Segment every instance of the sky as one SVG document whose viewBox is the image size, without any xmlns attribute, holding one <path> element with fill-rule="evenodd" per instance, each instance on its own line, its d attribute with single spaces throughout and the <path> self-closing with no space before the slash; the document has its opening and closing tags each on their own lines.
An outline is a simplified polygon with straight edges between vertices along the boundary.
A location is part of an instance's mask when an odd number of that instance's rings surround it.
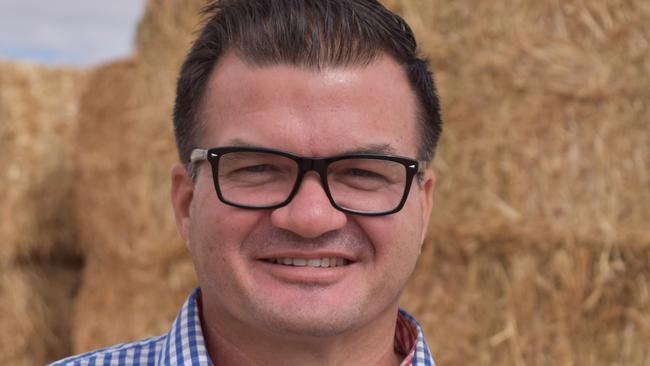
<svg viewBox="0 0 650 366">
<path fill-rule="evenodd" d="M 136 26 L 144 10 L 145 0 L 0 0 L 0 59 L 17 59 L 59 66 L 91 66 L 129 55 L 133 49 Z"/>
</svg>

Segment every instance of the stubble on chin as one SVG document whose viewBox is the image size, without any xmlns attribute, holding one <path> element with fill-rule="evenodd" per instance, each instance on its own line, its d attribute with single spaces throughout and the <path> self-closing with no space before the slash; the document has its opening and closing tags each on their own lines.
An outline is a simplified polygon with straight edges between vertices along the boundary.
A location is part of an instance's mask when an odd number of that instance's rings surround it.
<svg viewBox="0 0 650 366">
<path fill-rule="evenodd" d="M 338 335 L 349 331 L 355 327 L 359 317 L 365 311 L 359 303 L 344 301 L 349 299 L 341 299 L 346 306 L 322 308 L 318 303 L 310 304 L 308 298 L 317 299 L 323 296 L 335 297 L 334 294 L 320 295 L 331 290 L 318 285 L 303 285 L 295 284 L 301 292 L 306 294 L 304 303 L 289 307 L 281 301 L 266 301 L 269 297 L 278 296 L 271 292 L 251 297 L 249 313 L 254 316 L 256 321 L 270 332 L 279 335 L 321 338 Z M 332 231 L 313 239 L 307 239 L 299 236 L 289 231 L 272 227 L 259 229 L 251 233 L 242 243 L 242 252 L 247 253 L 300 250 L 309 251 L 333 251 L 351 253 L 367 261 L 375 256 L 375 249 L 367 235 L 358 227 L 348 224 L 344 229 Z"/>
</svg>

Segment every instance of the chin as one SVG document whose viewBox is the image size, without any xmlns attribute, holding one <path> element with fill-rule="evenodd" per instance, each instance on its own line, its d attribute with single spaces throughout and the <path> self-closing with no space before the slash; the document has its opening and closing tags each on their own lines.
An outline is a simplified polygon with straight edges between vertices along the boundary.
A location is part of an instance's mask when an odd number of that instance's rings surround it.
<svg viewBox="0 0 650 366">
<path fill-rule="evenodd" d="M 278 335 L 289 336 L 311 337 L 318 338 L 336 336 L 350 331 L 358 327 L 362 320 L 360 311 L 347 309 L 321 309 L 317 307 L 306 306 L 302 308 L 294 307 L 271 311 L 261 312 L 256 313 L 264 319 L 258 319 L 265 327 L 269 331 Z"/>
</svg>

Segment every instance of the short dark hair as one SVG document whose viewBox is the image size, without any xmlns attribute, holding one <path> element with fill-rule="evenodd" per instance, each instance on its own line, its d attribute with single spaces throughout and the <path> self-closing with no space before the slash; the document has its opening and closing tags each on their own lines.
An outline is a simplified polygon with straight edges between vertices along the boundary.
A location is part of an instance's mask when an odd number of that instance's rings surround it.
<svg viewBox="0 0 650 366">
<path fill-rule="evenodd" d="M 285 64 L 318 69 L 327 66 L 367 65 L 383 53 L 388 54 L 402 66 L 418 100 L 421 139 L 417 159 L 429 161 L 433 158 L 441 130 L 440 105 L 432 75 L 425 59 L 418 57 L 417 43 L 411 29 L 402 18 L 388 10 L 375 0 L 215 0 L 205 7 L 203 13 L 207 20 L 182 65 L 178 79 L 173 119 L 178 152 L 182 162 L 187 164 L 200 130 L 200 113 L 207 83 L 216 64 L 226 51 L 233 51 L 247 63 L 258 66 Z"/>
</svg>

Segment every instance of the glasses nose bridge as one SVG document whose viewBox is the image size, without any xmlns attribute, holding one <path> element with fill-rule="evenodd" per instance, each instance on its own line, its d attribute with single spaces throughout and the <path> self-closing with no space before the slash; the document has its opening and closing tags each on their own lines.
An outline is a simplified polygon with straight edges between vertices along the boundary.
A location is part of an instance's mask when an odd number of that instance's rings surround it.
<svg viewBox="0 0 650 366">
<path fill-rule="evenodd" d="M 297 182 L 297 186 L 300 186 L 304 177 L 307 173 L 311 171 L 315 171 L 319 176 L 321 182 L 323 186 L 323 189 L 327 191 L 327 167 L 328 163 L 326 158 L 309 158 L 303 157 L 298 160 L 299 170 L 299 178 Z M 298 187 L 295 188 L 298 189 Z"/>
<path fill-rule="evenodd" d="M 301 178 L 309 172 L 314 170 L 320 177 L 321 181 L 325 182 L 327 173 L 326 171 L 327 165 L 327 160 L 323 158 L 307 158 L 303 157 L 298 160 L 299 170 L 299 174 Z"/>
</svg>

